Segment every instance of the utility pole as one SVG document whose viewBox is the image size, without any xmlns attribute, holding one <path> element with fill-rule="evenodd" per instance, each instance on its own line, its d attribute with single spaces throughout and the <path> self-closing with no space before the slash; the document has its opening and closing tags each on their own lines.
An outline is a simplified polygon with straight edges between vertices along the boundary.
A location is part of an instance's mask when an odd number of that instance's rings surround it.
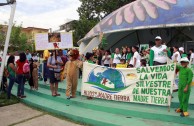
<svg viewBox="0 0 194 126">
<path fill-rule="evenodd" d="M 13 24 L 14 17 L 16 6 L 16 0 L 7 0 L 7 3 L 0 3 L 0 6 L 9 5 L 11 5 L 11 12 L 10 16 L 8 29 L 7 32 L 5 44 L 4 48 L 2 61 L 0 71 L 0 83 L 1 85 L 4 70 L 6 59 L 7 52 L 9 44 L 10 37 Z"/>
</svg>

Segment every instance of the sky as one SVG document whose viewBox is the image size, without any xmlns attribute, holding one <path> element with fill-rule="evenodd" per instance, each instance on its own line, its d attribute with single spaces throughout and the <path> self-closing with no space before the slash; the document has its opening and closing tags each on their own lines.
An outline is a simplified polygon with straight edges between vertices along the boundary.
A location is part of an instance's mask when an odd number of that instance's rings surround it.
<svg viewBox="0 0 194 126">
<path fill-rule="evenodd" d="M 14 20 L 16 23 L 17 24 L 22 24 L 23 27 L 31 27 L 48 28 L 46 29 L 52 28 L 52 30 L 57 30 L 61 24 L 63 24 L 71 19 L 79 20 L 79 16 L 77 12 L 77 9 L 81 4 L 79 0 L 17 0 L 17 5 Z M 9 6 L 0 6 L 0 24 L 4 24 L 4 23 L 9 21 L 10 11 L 11 13 L 11 7 Z M 6 2 L 6 0 L 0 0 L 0 3 L 2 3 Z"/>
</svg>

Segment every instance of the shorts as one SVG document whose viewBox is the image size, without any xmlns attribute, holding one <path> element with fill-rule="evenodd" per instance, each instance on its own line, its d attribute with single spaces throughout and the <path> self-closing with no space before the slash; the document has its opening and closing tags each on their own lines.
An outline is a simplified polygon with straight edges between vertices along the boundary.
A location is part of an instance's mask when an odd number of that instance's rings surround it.
<svg viewBox="0 0 194 126">
<path fill-rule="evenodd" d="M 55 72 L 51 70 L 49 70 L 49 76 L 51 85 L 52 84 L 60 82 L 60 81 L 56 79 L 54 74 Z"/>
</svg>

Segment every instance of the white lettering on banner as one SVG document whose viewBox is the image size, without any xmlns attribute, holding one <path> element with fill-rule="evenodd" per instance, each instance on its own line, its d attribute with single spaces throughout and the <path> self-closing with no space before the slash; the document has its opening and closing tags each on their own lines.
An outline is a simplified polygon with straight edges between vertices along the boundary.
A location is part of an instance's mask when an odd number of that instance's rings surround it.
<svg viewBox="0 0 194 126">
<path fill-rule="evenodd" d="M 172 88 L 173 86 L 175 70 L 176 65 L 175 64 L 171 64 L 162 66 L 146 67 L 138 68 L 130 68 L 114 69 L 96 65 L 94 64 L 84 63 L 82 86 L 81 94 L 86 96 L 104 99 L 109 100 L 121 101 L 126 102 L 131 102 L 149 104 L 160 105 L 165 106 L 169 106 L 171 101 Z"/>
</svg>

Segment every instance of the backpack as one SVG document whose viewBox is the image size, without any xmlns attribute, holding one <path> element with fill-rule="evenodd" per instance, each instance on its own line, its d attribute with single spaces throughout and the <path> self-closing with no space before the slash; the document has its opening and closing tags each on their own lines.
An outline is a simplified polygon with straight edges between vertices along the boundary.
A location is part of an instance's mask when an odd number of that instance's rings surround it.
<svg viewBox="0 0 194 126">
<path fill-rule="evenodd" d="M 29 80 L 31 76 L 30 75 L 30 64 L 26 62 L 23 66 L 23 71 L 25 78 L 25 79 Z"/>
<path fill-rule="evenodd" d="M 23 71 L 24 75 L 25 73 L 29 73 L 30 71 L 30 67 L 29 63 L 25 63 L 23 66 Z"/>
</svg>

